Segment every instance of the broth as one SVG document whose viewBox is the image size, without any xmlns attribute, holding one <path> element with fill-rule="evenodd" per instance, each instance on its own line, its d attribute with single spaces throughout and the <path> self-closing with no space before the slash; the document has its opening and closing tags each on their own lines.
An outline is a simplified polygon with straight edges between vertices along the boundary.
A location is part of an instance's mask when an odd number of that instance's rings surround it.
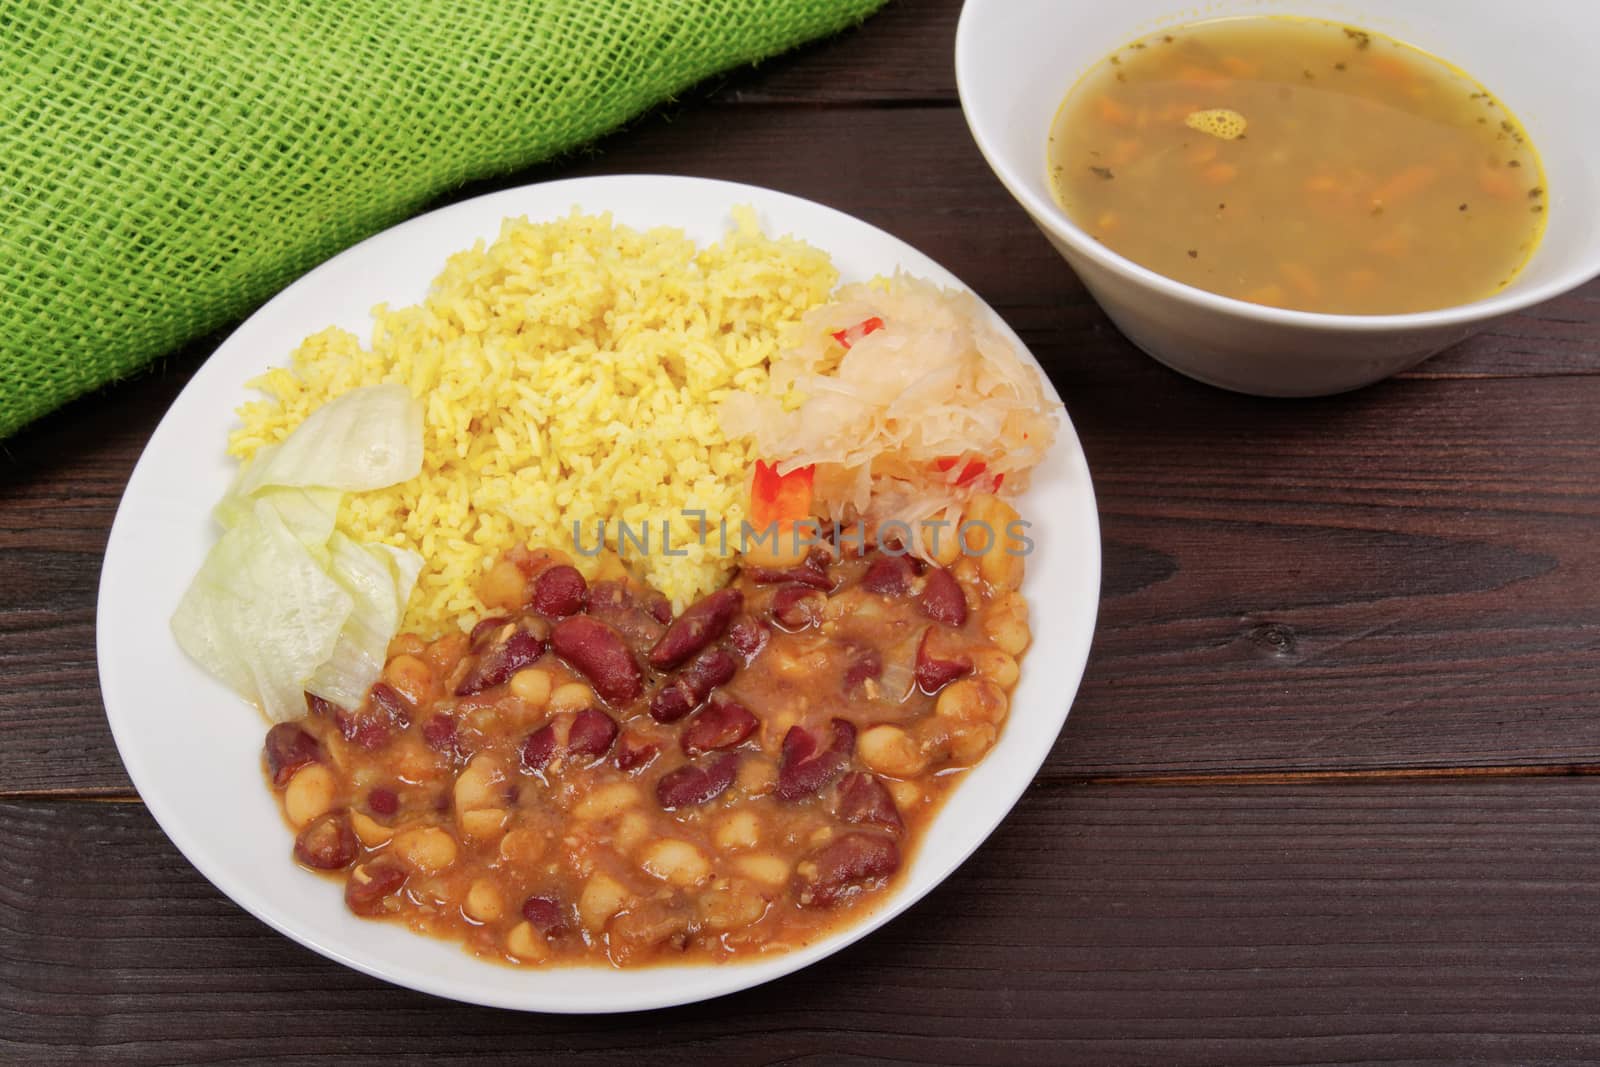
<svg viewBox="0 0 1600 1067">
<path fill-rule="evenodd" d="M 1424 52 L 1377 34 L 1319 20 L 1255 15 L 1194 23 L 1133 43 L 1095 67 L 1068 94 L 1053 123 L 1048 149 L 1051 184 L 1057 200 L 1073 221 L 1110 249 L 1160 274 L 1202 289 L 1252 302 L 1309 311 L 1354 314 L 1404 313 L 1452 306 L 1487 297 L 1508 284 L 1536 248 L 1547 217 L 1544 179 L 1537 156 L 1517 120 L 1474 80 Z"/>
</svg>

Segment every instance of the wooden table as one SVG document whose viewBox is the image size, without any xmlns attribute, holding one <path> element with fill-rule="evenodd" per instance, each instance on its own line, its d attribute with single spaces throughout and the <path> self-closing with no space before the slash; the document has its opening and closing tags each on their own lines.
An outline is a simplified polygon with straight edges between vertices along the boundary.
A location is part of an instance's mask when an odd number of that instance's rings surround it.
<svg viewBox="0 0 1600 1067">
<path fill-rule="evenodd" d="M 1106 561 L 1099 630 L 1086 679 L 1052 757 L 1005 825 L 947 884 L 878 934 L 799 975 L 709 1004 L 627 1017 L 534 1017 L 457 1005 L 381 984 L 297 947 L 224 899 L 173 849 L 132 793 L 103 718 L 94 659 L 94 605 L 101 554 L 123 484 L 157 421 L 218 338 L 171 357 L 147 375 L 80 402 L 0 445 L 0 1060 L 28 1064 L 242 1062 L 285 1056 L 369 1062 L 641 1063 L 934 1061 L 1014 1064 L 1402 1060 L 1538 1062 L 1600 1058 L 1600 656 L 1600 285 L 1519 316 L 1403 377 L 1346 397 L 1300 402 L 1257 400 L 1204 387 L 1160 368 L 1120 337 L 980 160 L 958 110 L 950 67 L 957 0 L 895 3 L 857 31 L 720 81 L 573 160 L 460 190 L 461 196 L 548 178 L 619 172 L 674 172 L 760 183 L 828 203 L 904 237 L 959 274 L 1014 324 L 1050 371 L 1081 434 L 1099 494 Z"/>
</svg>

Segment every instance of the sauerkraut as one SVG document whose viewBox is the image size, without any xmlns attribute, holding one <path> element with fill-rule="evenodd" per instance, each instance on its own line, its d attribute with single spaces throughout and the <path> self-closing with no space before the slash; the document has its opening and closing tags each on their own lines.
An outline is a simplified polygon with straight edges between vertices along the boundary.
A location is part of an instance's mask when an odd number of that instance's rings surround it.
<svg viewBox="0 0 1600 1067">
<path fill-rule="evenodd" d="M 903 273 L 841 288 L 833 301 L 807 313 L 788 345 L 772 361 L 768 394 L 732 394 L 718 409 L 723 428 L 730 437 L 753 437 L 759 453 L 785 474 L 815 464 L 812 511 L 822 518 L 879 525 L 893 519 L 911 524 L 956 517 L 967 500 L 978 493 L 1020 494 L 1055 438 L 1059 404 L 1051 398 L 1041 374 L 994 327 L 987 311 L 971 293 L 946 289 Z"/>
</svg>

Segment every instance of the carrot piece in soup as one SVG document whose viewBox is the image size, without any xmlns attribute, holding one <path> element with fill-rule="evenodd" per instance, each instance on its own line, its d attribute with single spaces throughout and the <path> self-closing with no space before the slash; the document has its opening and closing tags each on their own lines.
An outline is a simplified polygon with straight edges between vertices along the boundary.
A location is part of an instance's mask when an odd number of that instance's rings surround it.
<svg viewBox="0 0 1600 1067">
<path fill-rule="evenodd" d="M 1424 190 L 1432 184 L 1438 175 L 1437 168 L 1424 164 L 1414 164 L 1403 169 L 1376 188 L 1373 193 L 1372 200 L 1386 204 L 1392 204 L 1412 196 Z"/>
<path fill-rule="evenodd" d="M 1132 117 L 1131 113 L 1114 99 L 1108 96 L 1100 96 L 1096 102 L 1096 110 L 1099 118 L 1105 123 L 1115 126 L 1124 126 L 1128 125 Z"/>
</svg>

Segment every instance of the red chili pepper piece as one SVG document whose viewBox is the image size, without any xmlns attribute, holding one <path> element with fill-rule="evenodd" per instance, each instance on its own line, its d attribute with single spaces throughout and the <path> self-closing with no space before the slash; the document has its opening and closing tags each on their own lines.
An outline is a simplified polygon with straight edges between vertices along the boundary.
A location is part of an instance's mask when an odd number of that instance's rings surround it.
<svg viewBox="0 0 1600 1067">
<path fill-rule="evenodd" d="M 751 489 L 751 521 L 759 529 L 776 522 L 790 521 L 810 517 L 815 465 L 805 465 L 786 474 L 779 474 L 776 465 L 757 459 Z"/>
<path fill-rule="evenodd" d="M 832 333 L 835 340 L 847 349 L 851 348 L 854 344 L 869 334 L 884 328 L 884 321 L 875 315 L 852 327 Z"/>
</svg>

